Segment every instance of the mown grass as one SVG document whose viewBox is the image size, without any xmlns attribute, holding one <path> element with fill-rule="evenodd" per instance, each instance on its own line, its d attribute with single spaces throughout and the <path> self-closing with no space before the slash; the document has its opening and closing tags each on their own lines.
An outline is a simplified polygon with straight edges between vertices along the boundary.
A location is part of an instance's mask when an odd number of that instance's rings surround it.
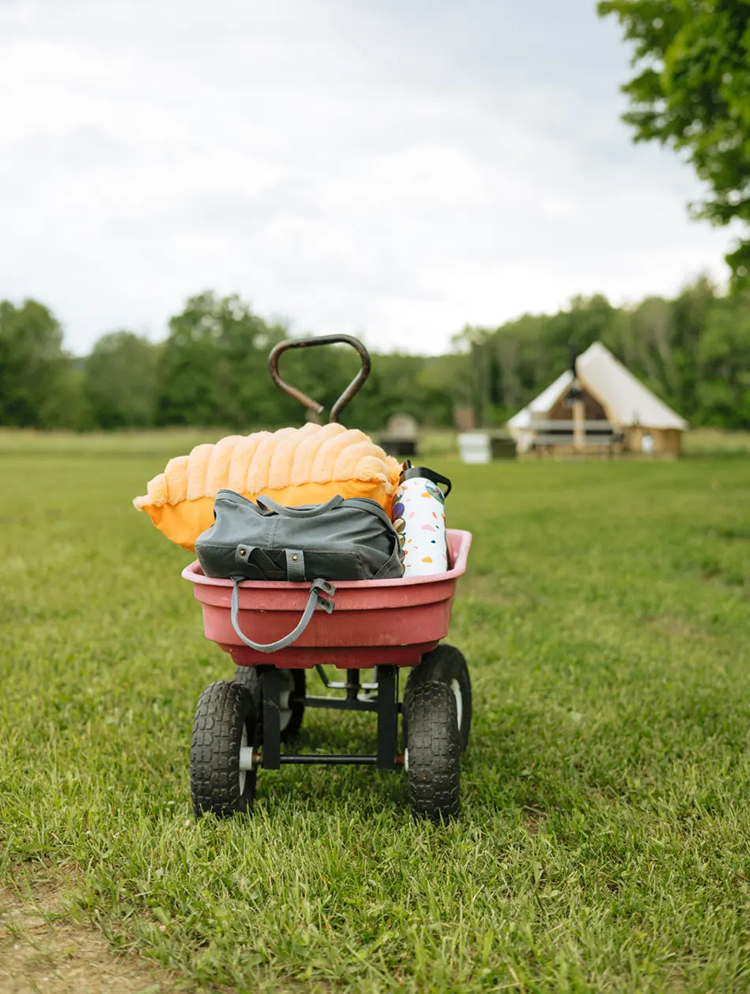
<svg viewBox="0 0 750 994">
<path fill-rule="evenodd" d="M 0 455 L 56 455 L 62 457 L 85 455 L 158 456 L 166 460 L 172 456 L 189 452 L 192 447 L 203 442 L 214 442 L 231 432 L 229 428 L 216 427 L 200 429 L 189 426 L 164 429 L 106 432 L 71 433 L 66 431 L 46 432 L 0 428 Z M 750 431 L 729 431 L 712 428 L 698 428 L 685 433 L 682 450 L 689 456 L 740 455 L 750 454 Z M 419 436 L 420 458 L 458 458 L 457 432 L 449 429 L 423 429 Z"/>
<path fill-rule="evenodd" d="M 730 431 L 714 428 L 702 428 L 687 432 L 684 438 L 684 451 L 689 455 L 714 455 L 718 454 L 731 455 L 750 455 L 750 431 Z"/>
<path fill-rule="evenodd" d="M 456 481 L 449 505 L 450 524 L 474 531 L 471 567 L 456 601 L 451 637 L 470 660 L 475 696 L 474 729 L 463 769 L 461 820 L 445 828 L 411 822 L 403 776 L 358 769 L 290 768 L 260 775 L 255 814 L 226 822 L 192 820 L 187 765 L 193 708 L 203 686 L 232 672 L 228 659 L 202 637 L 200 610 L 179 573 L 189 556 L 169 545 L 129 503 L 175 449 L 171 436 L 145 448 L 133 438 L 95 451 L 5 450 L 0 459 L 0 882 L 31 862 L 77 869 L 74 907 L 104 931 L 115 948 L 136 948 L 206 990 L 220 984 L 241 991 L 326 990 L 733 991 L 750 989 L 750 760 L 750 469 L 744 459 L 716 459 L 659 463 L 441 465 Z M 372 741 L 371 717 L 318 712 L 307 716 L 301 746 L 365 750 Z"/>
</svg>

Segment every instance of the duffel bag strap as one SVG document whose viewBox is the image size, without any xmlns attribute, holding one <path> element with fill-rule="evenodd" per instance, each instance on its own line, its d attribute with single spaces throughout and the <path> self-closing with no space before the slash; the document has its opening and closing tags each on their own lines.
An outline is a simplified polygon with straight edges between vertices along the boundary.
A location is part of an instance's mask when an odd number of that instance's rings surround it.
<svg viewBox="0 0 750 994">
<path fill-rule="evenodd" d="M 297 550 L 285 549 L 286 560 L 287 580 L 293 582 L 304 582 L 306 578 L 305 575 L 305 567 L 304 554 L 302 550 Z"/>
<path fill-rule="evenodd" d="M 239 626 L 239 581 L 234 579 L 231 600 L 231 621 L 235 632 L 246 645 L 257 651 L 265 653 L 271 653 L 287 647 L 292 644 L 303 634 L 310 622 L 317 604 L 328 613 L 332 612 L 334 608 L 333 598 L 335 593 L 335 587 L 327 581 L 322 579 L 316 579 L 312 583 L 307 604 L 300 620 L 295 628 L 289 634 L 274 642 L 266 644 L 257 643 L 245 636 Z"/>
</svg>

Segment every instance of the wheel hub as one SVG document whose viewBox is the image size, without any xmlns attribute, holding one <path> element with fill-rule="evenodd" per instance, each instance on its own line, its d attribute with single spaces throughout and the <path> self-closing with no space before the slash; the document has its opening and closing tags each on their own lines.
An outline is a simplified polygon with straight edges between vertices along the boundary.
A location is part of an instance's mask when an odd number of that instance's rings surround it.
<svg viewBox="0 0 750 994">
<path fill-rule="evenodd" d="M 461 729 L 463 714 L 463 698 L 461 688 L 458 680 L 454 678 L 451 682 L 451 688 L 456 702 L 457 720 L 458 729 Z"/>
</svg>

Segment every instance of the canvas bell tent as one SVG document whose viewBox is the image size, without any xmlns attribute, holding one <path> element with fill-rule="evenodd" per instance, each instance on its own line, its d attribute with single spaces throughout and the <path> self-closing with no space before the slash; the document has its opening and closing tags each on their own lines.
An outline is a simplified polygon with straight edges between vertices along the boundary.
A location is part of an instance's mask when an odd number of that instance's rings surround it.
<svg viewBox="0 0 750 994">
<path fill-rule="evenodd" d="M 596 342 L 576 358 L 572 365 L 535 399 L 507 423 L 520 451 L 569 448 L 575 451 L 610 450 L 675 456 L 680 454 L 682 434 L 688 427 L 687 422 L 658 398 L 618 361 L 604 345 Z"/>
</svg>

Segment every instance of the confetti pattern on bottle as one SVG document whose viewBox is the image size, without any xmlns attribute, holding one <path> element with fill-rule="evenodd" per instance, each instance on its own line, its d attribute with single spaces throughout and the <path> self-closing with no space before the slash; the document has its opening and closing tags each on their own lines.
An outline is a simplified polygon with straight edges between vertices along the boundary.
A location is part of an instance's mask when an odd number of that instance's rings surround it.
<svg viewBox="0 0 750 994">
<path fill-rule="evenodd" d="M 405 576 L 429 575 L 446 571 L 448 567 L 445 522 L 445 501 L 441 489 L 430 480 L 418 477 L 403 481 L 394 495 L 393 520 L 399 539 Z"/>
</svg>

